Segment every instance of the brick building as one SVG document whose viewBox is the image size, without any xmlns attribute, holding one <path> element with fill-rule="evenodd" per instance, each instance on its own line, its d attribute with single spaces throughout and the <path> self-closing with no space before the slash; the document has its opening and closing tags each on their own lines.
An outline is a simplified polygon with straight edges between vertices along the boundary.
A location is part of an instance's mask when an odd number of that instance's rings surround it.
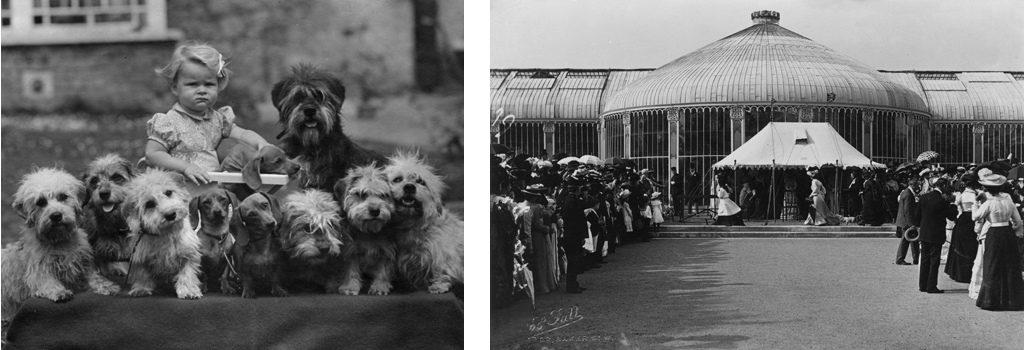
<svg viewBox="0 0 1024 350">
<path fill-rule="evenodd" d="M 1 42 L 3 114 L 68 112 L 147 114 L 166 110 L 174 97 L 152 69 L 164 65 L 175 45 L 185 39 L 209 43 L 224 54 L 236 75 L 222 95 L 220 104 L 230 104 L 248 116 L 258 104 L 268 104 L 272 84 L 289 73 L 289 66 L 306 61 L 336 73 L 346 81 L 353 99 L 412 90 L 431 92 L 448 84 L 461 84 L 463 23 L 462 0 L 368 1 L 299 0 L 280 3 L 239 0 L 2 0 Z"/>
</svg>

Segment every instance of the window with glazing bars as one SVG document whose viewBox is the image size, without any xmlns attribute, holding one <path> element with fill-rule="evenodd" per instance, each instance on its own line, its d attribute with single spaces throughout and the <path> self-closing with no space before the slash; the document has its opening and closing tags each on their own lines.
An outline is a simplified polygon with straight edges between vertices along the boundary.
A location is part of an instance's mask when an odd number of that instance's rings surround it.
<svg viewBox="0 0 1024 350">
<path fill-rule="evenodd" d="M 144 27 L 146 23 L 145 0 L 33 0 L 33 23 L 38 26 L 57 25 L 77 25 L 122 24 L 129 24 L 139 28 Z"/>
</svg>

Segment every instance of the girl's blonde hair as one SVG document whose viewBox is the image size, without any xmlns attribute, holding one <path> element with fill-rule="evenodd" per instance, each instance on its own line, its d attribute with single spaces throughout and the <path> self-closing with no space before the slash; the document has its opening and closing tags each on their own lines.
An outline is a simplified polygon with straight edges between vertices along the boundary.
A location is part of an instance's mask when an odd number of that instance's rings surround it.
<svg viewBox="0 0 1024 350">
<path fill-rule="evenodd" d="M 219 89 L 224 89 L 227 85 L 232 72 L 225 67 L 227 63 L 221 54 L 211 46 L 194 42 L 190 42 L 176 48 L 172 54 L 170 63 L 164 67 L 155 69 L 155 72 L 166 79 L 172 86 L 176 80 L 180 66 L 187 61 L 203 65 L 216 72 Z"/>
</svg>

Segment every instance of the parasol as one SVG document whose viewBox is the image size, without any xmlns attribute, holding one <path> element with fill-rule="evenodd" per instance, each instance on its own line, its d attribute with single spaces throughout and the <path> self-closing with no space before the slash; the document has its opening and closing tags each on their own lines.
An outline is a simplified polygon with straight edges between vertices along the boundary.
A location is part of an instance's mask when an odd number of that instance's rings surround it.
<svg viewBox="0 0 1024 350">
<path fill-rule="evenodd" d="M 571 162 L 572 161 L 579 161 L 579 158 L 575 157 L 567 157 L 560 159 L 557 163 L 561 165 L 565 165 Z"/>
<path fill-rule="evenodd" d="M 512 152 L 512 150 L 506 146 L 496 143 L 492 143 L 491 146 L 491 154 L 503 154 Z"/>
<path fill-rule="evenodd" d="M 579 162 L 583 164 L 587 164 L 599 166 L 603 165 L 605 163 L 601 159 L 595 156 L 591 155 L 585 155 L 579 158 Z"/>
<path fill-rule="evenodd" d="M 934 160 L 935 159 L 939 157 L 938 153 L 934 151 L 925 151 L 920 154 L 917 158 L 917 162 L 928 161 Z"/>
<path fill-rule="evenodd" d="M 908 161 L 903 163 L 899 165 L 896 169 L 897 172 L 900 171 L 912 168 L 921 165 L 917 162 Z"/>
<path fill-rule="evenodd" d="M 535 294 L 533 276 L 532 271 L 527 267 L 527 263 L 523 262 L 523 255 L 525 248 L 521 242 L 522 241 L 517 240 L 515 247 L 514 267 L 513 282 L 516 289 L 525 291 L 531 302 L 533 309 L 535 309 Z"/>
<path fill-rule="evenodd" d="M 1024 178 L 1024 165 L 1020 165 L 1008 171 L 1008 178 L 1012 179 L 1023 178 Z"/>
</svg>

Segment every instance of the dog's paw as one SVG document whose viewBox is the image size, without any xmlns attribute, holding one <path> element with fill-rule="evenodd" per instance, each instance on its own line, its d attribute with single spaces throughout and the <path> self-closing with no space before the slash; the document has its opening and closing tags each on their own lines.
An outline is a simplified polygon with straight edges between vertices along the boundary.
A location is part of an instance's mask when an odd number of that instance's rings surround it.
<svg viewBox="0 0 1024 350">
<path fill-rule="evenodd" d="M 338 289 L 338 293 L 342 295 L 349 295 L 354 296 L 359 294 L 359 289 L 350 289 L 343 287 Z"/>
<path fill-rule="evenodd" d="M 238 292 L 237 291 L 234 287 L 232 287 L 230 283 L 225 282 L 221 282 L 221 293 L 227 295 L 232 295 Z"/>
<path fill-rule="evenodd" d="M 41 293 L 37 295 L 38 297 L 50 300 L 58 303 L 70 301 L 74 299 L 74 293 L 70 290 L 64 289 L 56 290 L 45 293 Z"/>
<path fill-rule="evenodd" d="M 241 297 L 245 299 L 253 299 L 257 298 L 255 293 L 252 289 L 244 288 L 241 294 Z"/>
<path fill-rule="evenodd" d="M 278 285 L 279 286 L 273 286 L 271 292 L 272 295 L 276 297 L 288 297 L 289 293 L 282 287 Z"/>
<path fill-rule="evenodd" d="M 450 284 L 446 283 L 434 283 L 428 287 L 428 291 L 431 293 L 435 294 L 439 294 L 446 293 L 450 288 Z"/>
<path fill-rule="evenodd" d="M 362 287 L 362 283 L 358 280 L 352 279 L 347 283 L 338 288 L 338 293 L 344 295 L 358 295 Z"/>
<path fill-rule="evenodd" d="M 120 287 L 118 285 L 111 283 L 106 283 L 99 287 L 93 290 L 94 293 L 107 296 L 116 295 L 121 291 Z"/>
<path fill-rule="evenodd" d="M 136 288 L 128 292 L 128 295 L 134 297 L 143 297 L 152 295 L 152 289 Z"/>
<path fill-rule="evenodd" d="M 194 300 L 201 299 L 203 295 L 202 293 L 197 293 L 193 294 L 191 293 L 188 293 L 184 294 L 179 294 L 178 297 L 179 299 L 190 300 Z"/>
<path fill-rule="evenodd" d="M 111 274 L 119 276 L 127 276 L 128 270 L 128 262 L 115 262 L 108 265 L 108 270 Z"/>
<path fill-rule="evenodd" d="M 375 281 L 370 287 L 367 294 L 374 295 L 388 295 L 392 287 L 391 283 L 384 281 Z"/>
</svg>

